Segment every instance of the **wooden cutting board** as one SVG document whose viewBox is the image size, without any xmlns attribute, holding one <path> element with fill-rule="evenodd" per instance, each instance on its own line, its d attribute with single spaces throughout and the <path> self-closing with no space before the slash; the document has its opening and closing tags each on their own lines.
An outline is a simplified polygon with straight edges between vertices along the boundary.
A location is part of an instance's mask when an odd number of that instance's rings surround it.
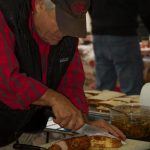
<svg viewBox="0 0 150 150">
<path fill-rule="evenodd" d="M 128 144 L 126 144 L 119 148 L 92 148 L 92 147 L 87 150 L 150 150 L 150 142 L 148 142 L 136 140 L 127 139 L 126 142 Z M 42 147 L 47 148 L 51 145 L 49 142 L 48 144 L 42 145 Z"/>
</svg>

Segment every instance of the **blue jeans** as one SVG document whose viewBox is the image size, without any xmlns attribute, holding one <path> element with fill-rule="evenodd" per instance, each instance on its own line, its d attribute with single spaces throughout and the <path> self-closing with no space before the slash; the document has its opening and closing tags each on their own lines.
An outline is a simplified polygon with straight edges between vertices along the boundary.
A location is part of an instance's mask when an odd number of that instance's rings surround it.
<svg viewBox="0 0 150 150">
<path fill-rule="evenodd" d="M 129 95 L 140 94 L 141 89 L 143 84 L 143 63 L 140 51 L 139 42 L 137 36 L 114 36 L 104 35 L 98 36 L 100 35 L 94 35 L 94 42 L 93 40 L 96 63 L 96 85 L 97 89 L 102 90 L 106 89 L 110 90 L 114 90 L 115 88 L 117 79 L 119 80 L 120 84 L 121 91 Z"/>
</svg>

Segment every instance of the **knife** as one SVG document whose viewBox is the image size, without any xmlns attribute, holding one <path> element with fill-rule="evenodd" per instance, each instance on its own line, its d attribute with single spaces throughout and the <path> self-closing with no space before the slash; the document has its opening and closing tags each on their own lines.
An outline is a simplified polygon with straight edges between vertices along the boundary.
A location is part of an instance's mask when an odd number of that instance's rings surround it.
<svg viewBox="0 0 150 150">
<path fill-rule="evenodd" d="M 45 148 L 36 146 L 30 145 L 25 144 L 15 143 L 13 146 L 14 149 L 19 150 L 48 150 Z"/>
<path fill-rule="evenodd" d="M 95 135 L 106 136 L 111 138 L 115 138 L 118 139 L 118 137 L 116 137 L 106 131 L 106 130 L 98 128 L 94 126 L 90 125 L 86 123 L 81 127 L 81 128 L 75 131 L 73 131 L 69 129 L 67 129 L 68 131 L 73 133 L 74 134 L 87 135 L 91 136 L 89 135 Z M 50 116 L 54 117 L 55 119 L 55 116 L 52 110 L 53 109 L 48 109 Z M 126 142 L 124 141 L 120 141 L 123 143 L 121 144 L 126 144 Z"/>
<path fill-rule="evenodd" d="M 75 133 L 85 135 L 100 135 L 109 137 L 114 138 L 118 138 L 116 137 L 104 130 L 96 127 L 88 124 L 84 124 L 81 128 L 73 132 Z"/>
</svg>

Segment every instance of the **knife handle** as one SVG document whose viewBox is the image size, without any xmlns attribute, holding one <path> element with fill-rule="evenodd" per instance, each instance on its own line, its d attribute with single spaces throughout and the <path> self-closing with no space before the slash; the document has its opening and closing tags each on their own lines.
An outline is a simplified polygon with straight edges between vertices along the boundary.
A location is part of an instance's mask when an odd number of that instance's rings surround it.
<svg viewBox="0 0 150 150">
<path fill-rule="evenodd" d="M 19 150 L 48 150 L 45 148 L 40 147 L 36 146 L 30 145 L 25 144 L 15 143 L 13 146 L 14 149 Z"/>
<path fill-rule="evenodd" d="M 42 107 L 38 105 L 31 104 L 30 107 L 31 109 L 35 111 L 40 109 L 41 113 L 44 113 L 46 117 L 51 117 L 56 118 L 53 112 L 52 107 L 46 106 Z"/>
<path fill-rule="evenodd" d="M 53 112 L 51 107 L 45 107 L 45 111 L 46 115 L 48 115 L 50 117 L 56 118 Z"/>
</svg>

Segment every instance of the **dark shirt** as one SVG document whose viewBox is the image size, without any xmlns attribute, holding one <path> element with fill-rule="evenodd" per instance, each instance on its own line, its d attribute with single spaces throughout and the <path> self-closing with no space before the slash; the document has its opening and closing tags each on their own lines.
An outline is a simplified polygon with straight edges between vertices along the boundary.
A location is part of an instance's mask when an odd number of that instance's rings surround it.
<svg viewBox="0 0 150 150">
<path fill-rule="evenodd" d="M 137 33 L 138 22 L 137 18 L 139 14 L 140 15 L 145 25 L 148 29 L 150 32 L 150 0 L 91 0 L 91 7 L 89 11 L 91 16 L 92 22 L 92 30 L 93 34 L 100 34 L 119 35 L 136 35 Z"/>
</svg>

